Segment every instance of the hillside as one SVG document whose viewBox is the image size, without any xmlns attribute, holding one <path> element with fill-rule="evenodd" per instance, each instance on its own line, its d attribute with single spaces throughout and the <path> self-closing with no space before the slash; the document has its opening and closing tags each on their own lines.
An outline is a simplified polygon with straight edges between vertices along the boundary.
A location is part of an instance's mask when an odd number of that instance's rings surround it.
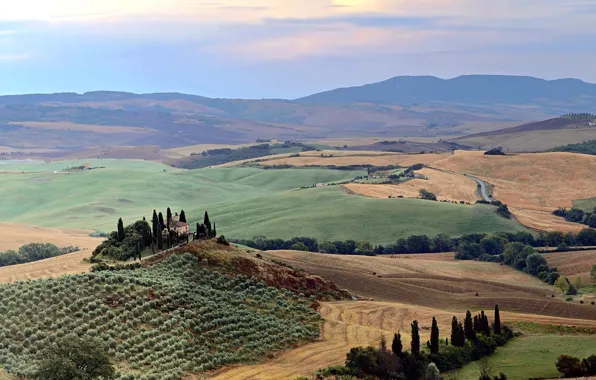
<svg viewBox="0 0 596 380">
<path fill-rule="evenodd" d="M 0 364 L 9 373 L 29 376 L 33 372 L 48 342 L 72 335 L 95 337 L 107 346 L 109 355 L 122 374 L 119 378 L 134 375 L 144 378 L 178 379 L 187 374 L 198 377 L 223 367 L 262 360 L 278 352 L 315 339 L 319 336 L 320 317 L 312 308 L 317 305 L 299 293 L 316 292 L 316 298 L 342 299 L 342 294 L 328 281 L 298 273 L 287 268 L 249 258 L 233 248 L 205 242 L 191 245 L 182 250 L 146 261 L 141 269 L 105 271 L 9 284 L 0 287 L 0 293 L 4 302 L 1 310 L 0 333 L 4 340 L 0 352 Z"/>
<path fill-rule="evenodd" d="M 469 135 L 451 140 L 455 143 L 479 149 L 488 149 L 500 146 L 507 152 L 535 152 L 549 150 L 574 152 L 581 148 L 574 145 L 568 148 L 558 146 L 579 143 L 596 138 L 596 122 L 584 120 L 577 120 L 561 117 L 537 122 L 528 123 L 515 127 L 490 131 Z"/>
<path fill-rule="evenodd" d="M 468 76 L 447 80 L 429 77 L 399 77 L 380 83 L 346 89 L 340 89 L 295 100 L 271 99 L 217 99 L 178 93 L 137 94 L 122 92 L 99 91 L 82 93 L 16 95 L 0 97 L 0 130 L 3 136 L 0 151 L 29 155 L 36 154 L 52 158 L 63 157 L 74 151 L 84 151 L 83 157 L 124 154 L 131 152 L 103 152 L 111 146 L 154 146 L 164 149 L 200 144 L 239 144 L 253 142 L 259 138 L 302 141 L 334 138 L 382 136 L 387 137 L 413 137 L 459 136 L 511 126 L 512 122 L 522 123 L 591 107 L 595 86 L 576 80 L 544 81 L 536 78 L 487 76 Z M 160 158 L 153 148 L 150 152 L 133 152 L 144 158 Z M 405 147 L 407 151 L 417 147 Z"/>
</svg>

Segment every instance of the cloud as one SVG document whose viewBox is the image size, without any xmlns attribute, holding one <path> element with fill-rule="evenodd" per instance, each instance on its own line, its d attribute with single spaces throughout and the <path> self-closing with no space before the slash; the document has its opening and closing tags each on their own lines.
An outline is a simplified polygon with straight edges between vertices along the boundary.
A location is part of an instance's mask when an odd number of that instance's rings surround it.
<svg viewBox="0 0 596 380">
<path fill-rule="evenodd" d="M 0 62 L 5 62 L 20 61 L 24 60 L 29 59 L 31 55 L 29 54 L 0 54 Z"/>
</svg>

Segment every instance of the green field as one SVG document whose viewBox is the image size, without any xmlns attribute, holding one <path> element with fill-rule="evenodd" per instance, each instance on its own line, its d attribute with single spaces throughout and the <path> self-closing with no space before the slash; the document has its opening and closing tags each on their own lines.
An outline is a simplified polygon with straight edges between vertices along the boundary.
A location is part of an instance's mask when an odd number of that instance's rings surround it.
<svg viewBox="0 0 596 380">
<path fill-rule="evenodd" d="M 117 220 L 120 216 L 128 223 L 150 215 L 153 209 L 164 211 L 169 206 L 175 211 L 184 209 L 189 220 L 194 222 L 201 219 L 204 211 L 208 210 L 219 232 L 234 238 L 245 238 L 261 235 L 271 237 L 290 238 L 296 236 L 312 236 L 321 239 L 366 239 L 376 243 L 388 243 L 413 234 L 435 235 L 439 233 L 454 235 L 475 232 L 516 231 L 524 228 L 513 221 L 499 217 L 492 206 L 481 205 L 469 206 L 409 199 L 375 199 L 346 194 L 338 187 L 299 188 L 320 183 L 341 182 L 367 173 L 361 170 L 345 171 L 318 168 L 273 170 L 253 168 L 209 168 L 186 171 L 177 170 L 159 163 L 136 160 L 89 160 L 52 163 L 28 162 L 3 162 L 0 169 L 26 171 L 26 174 L 0 174 L 0 220 L 45 226 L 95 229 L 108 232 L 114 229 Z M 84 163 L 105 168 L 68 174 L 57 174 L 53 171 Z"/>
<path fill-rule="evenodd" d="M 297 236 L 315 237 L 321 240 L 367 240 L 377 243 L 389 243 L 414 234 L 425 234 L 432 236 L 442 233 L 453 235 L 472 233 L 503 231 L 518 231 L 524 228 L 511 220 L 498 217 L 493 206 L 481 205 L 468 206 L 412 199 L 376 199 L 347 194 L 336 186 L 282 192 L 265 197 L 257 197 L 236 202 L 218 205 L 210 208 L 210 212 L 216 220 L 218 230 L 230 237 L 245 238 L 261 235 L 269 237 L 289 238 Z"/>
<path fill-rule="evenodd" d="M 556 368 L 555 363 L 559 355 L 566 354 L 583 358 L 596 353 L 596 338 L 592 336 L 570 335 L 565 336 L 559 335 L 540 335 L 536 336 L 522 336 L 513 340 L 505 346 L 497 349 L 495 353 L 490 357 L 489 362 L 494 375 L 503 372 L 510 380 L 525 380 L 529 378 L 555 378 L 561 376 Z M 458 372 L 457 378 L 463 380 L 478 380 L 478 363 L 471 363 Z"/>
<path fill-rule="evenodd" d="M 596 208 L 596 197 L 587 199 L 581 200 L 579 200 L 573 201 L 573 206 L 577 208 L 583 209 L 584 211 L 591 212 Z"/>
</svg>

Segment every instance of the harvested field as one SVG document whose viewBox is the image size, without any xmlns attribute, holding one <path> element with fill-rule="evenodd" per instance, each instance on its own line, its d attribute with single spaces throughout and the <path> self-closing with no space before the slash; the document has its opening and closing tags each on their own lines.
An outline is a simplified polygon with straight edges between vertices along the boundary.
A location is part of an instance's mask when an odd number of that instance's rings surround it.
<svg viewBox="0 0 596 380">
<path fill-rule="evenodd" d="M 73 253 L 34 262 L 4 267 L 0 267 L 0 283 L 4 283 L 37 278 L 58 276 L 64 274 L 74 274 L 89 271 L 90 265 L 82 260 L 90 257 L 92 250 L 104 239 L 87 236 L 92 231 L 82 230 L 48 228 L 10 223 L 0 223 L 0 228 L 3 232 L 3 236 L 0 241 L 0 251 L 17 248 L 26 244 L 35 242 L 56 244 L 58 247 L 77 246 L 82 250 Z"/>
<path fill-rule="evenodd" d="M 316 152 L 320 156 L 309 156 L 301 154 L 301 157 L 289 157 L 273 159 L 260 162 L 261 165 L 282 165 L 305 166 L 324 166 L 333 165 L 337 166 L 360 165 L 365 165 L 386 166 L 390 165 L 409 166 L 420 163 L 427 165 L 439 160 L 446 158 L 450 154 L 389 154 L 376 152 L 376 154 L 361 152 L 353 153 L 348 156 L 344 150 L 343 155 L 339 155 L 334 151 Z M 321 154 L 327 155 L 327 157 L 320 157 Z"/>
<path fill-rule="evenodd" d="M 394 333 L 400 331 L 405 346 L 409 345 L 411 328 L 410 324 L 414 319 L 419 321 L 422 342 L 429 339 L 432 318 L 436 317 L 441 331 L 450 331 L 451 318 L 456 314 L 461 321 L 465 314 L 398 303 L 366 301 L 344 301 L 340 302 L 323 302 L 319 310 L 325 321 L 322 328 L 322 341 L 302 346 L 285 353 L 263 364 L 239 367 L 222 373 L 213 379 L 218 380 L 269 380 L 294 379 L 298 376 L 310 376 L 318 369 L 333 365 L 344 364 L 345 356 L 349 349 L 357 346 L 378 345 L 382 335 L 390 343 Z M 543 318 L 539 316 L 502 312 L 502 321 L 530 320 L 540 323 L 551 323 L 570 324 L 583 323 L 587 326 L 596 327 L 596 322 L 559 318 Z"/>
<path fill-rule="evenodd" d="M 547 260 L 549 265 L 553 267 L 557 267 L 559 272 L 573 280 L 580 276 L 585 284 L 590 282 L 590 271 L 593 265 L 596 265 L 596 250 L 591 251 L 565 252 L 556 252 L 543 255 Z"/>
<path fill-rule="evenodd" d="M 569 223 L 549 213 L 559 207 L 571 207 L 574 200 L 591 198 L 596 194 L 596 173 L 593 169 L 596 165 L 596 156 L 568 153 L 548 153 L 522 154 L 511 156 L 486 156 L 481 152 L 457 151 L 454 155 L 433 163 L 433 167 L 462 174 L 472 174 L 494 185 L 494 197 L 508 205 L 514 214 L 522 223 L 529 227 L 544 230 L 553 230 L 576 231 L 582 229 L 582 225 Z"/>
<path fill-rule="evenodd" d="M 460 174 L 445 172 L 429 168 L 423 168 L 415 173 L 423 175 L 428 179 L 413 179 L 397 185 L 373 184 L 360 184 L 352 183 L 344 186 L 355 193 L 371 197 L 380 198 L 384 198 L 402 196 L 408 198 L 419 198 L 419 190 L 425 189 L 435 194 L 439 200 L 456 201 L 456 202 L 463 201 L 473 203 L 480 199 L 477 190 L 477 185 L 475 181 Z"/>
<path fill-rule="evenodd" d="M 372 257 L 339 255 L 323 255 L 314 253 L 287 251 L 269 251 L 267 255 L 313 274 L 319 275 L 332 281 L 341 288 L 345 288 L 356 295 L 381 301 L 401 303 L 461 312 L 469 309 L 492 308 L 496 302 L 502 309 L 511 312 L 542 315 L 547 319 L 558 317 L 596 320 L 596 307 L 589 305 L 582 305 L 577 302 L 566 302 L 549 296 L 557 293 L 554 288 L 543 283 L 537 279 L 508 267 L 493 263 L 452 261 L 445 260 L 443 255 L 434 260 L 395 256 L 391 257 L 383 256 Z"/>
</svg>

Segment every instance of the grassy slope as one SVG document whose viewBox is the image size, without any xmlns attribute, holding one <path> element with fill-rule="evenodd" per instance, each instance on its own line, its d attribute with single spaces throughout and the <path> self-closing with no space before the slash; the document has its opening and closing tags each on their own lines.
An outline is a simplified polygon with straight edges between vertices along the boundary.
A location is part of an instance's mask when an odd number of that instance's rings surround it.
<svg viewBox="0 0 596 380">
<path fill-rule="evenodd" d="M 554 378 L 560 376 L 555 366 L 556 358 L 563 353 L 583 358 L 596 352 L 596 338 L 592 336 L 580 336 L 539 335 L 537 336 L 523 336 L 515 339 L 502 348 L 498 348 L 490 359 L 490 363 L 494 373 L 502 372 L 506 374 L 509 379 L 527 379 L 533 377 Z M 478 380 L 478 368 L 476 363 L 471 363 L 462 369 L 458 375 L 458 379 L 465 380 Z"/>
<path fill-rule="evenodd" d="M 230 237 L 247 238 L 259 235 L 286 238 L 297 236 L 310 236 L 328 240 L 341 239 L 368 240 L 380 243 L 394 242 L 397 238 L 417 234 L 435 235 L 439 233 L 454 235 L 476 232 L 507 231 L 522 230 L 521 226 L 513 221 L 498 216 L 492 206 L 481 205 L 467 206 L 410 199 L 375 199 L 347 194 L 337 187 L 326 187 L 282 192 L 271 196 L 251 198 L 234 203 L 224 204 L 209 208 L 211 213 L 216 216 L 217 229 Z M 197 211 L 191 215 L 199 215 Z"/>
<path fill-rule="evenodd" d="M 339 171 L 316 169 L 267 171 L 249 168 L 223 168 L 176 172 L 167 166 L 151 162 L 124 160 L 90 160 L 91 166 L 105 166 L 105 169 L 67 174 L 52 174 L 52 171 L 82 163 L 73 161 L 51 164 L 25 164 L 19 163 L 3 164 L 1 168 L 5 170 L 15 169 L 45 172 L 26 174 L 0 174 L 3 195 L 0 199 L 0 220 L 48 226 L 59 226 L 110 230 L 119 216 L 133 221 L 143 216 L 149 217 L 153 208 L 164 209 L 169 206 L 174 210 L 196 208 L 201 210 L 199 216 L 212 204 L 231 202 L 321 182 L 337 181 L 362 175 L 363 171 Z"/>
<path fill-rule="evenodd" d="M 591 212 L 596 208 L 596 197 L 592 198 L 580 200 L 577 200 L 573 201 L 573 206 L 579 208 L 583 209 L 584 211 Z"/>
<path fill-rule="evenodd" d="M 0 220 L 45 226 L 73 227 L 111 231 L 118 217 L 123 217 L 127 222 L 150 216 L 150 212 L 155 208 L 162 211 L 169 206 L 174 211 L 185 209 L 188 220 L 195 221 L 201 218 L 205 210 L 209 211 L 220 232 L 229 237 L 252 237 L 259 234 L 274 237 L 313 236 L 323 239 L 366 239 L 380 243 L 394 242 L 397 238 L 415 234 L 435 235 L 441 232 L 456 235 L 472 232 L 515 231 L 523 228 L 516 223 L 497 216 L 493 207 L 484 205 L 468 206 L 404 199 L 374 199 L 347 194 L 337 187 L 295 190 L 301 186 L 345 180 L 365 173 L 361 171 L 343 171 L 320 169 L 265 170 L 254 168 L 211 168 L 189 171 L 177 171 L 158 163 L 128 160 L 92 160 L 52 163 L 9 163 L 2 166 L 5 170 L 20 169 L 38 172 L 26 174 L 0 174 L 3 195 L 0 199 Z M 56 170 L 85 162 L 107 168 L 69 174 L 52 174 Z"/>
</svg>

